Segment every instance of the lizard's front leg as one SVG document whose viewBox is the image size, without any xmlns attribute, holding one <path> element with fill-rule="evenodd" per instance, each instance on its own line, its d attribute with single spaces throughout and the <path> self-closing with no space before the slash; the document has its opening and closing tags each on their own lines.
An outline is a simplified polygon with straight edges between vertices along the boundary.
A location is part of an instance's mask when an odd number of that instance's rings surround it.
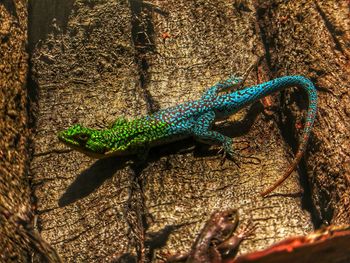
<svg viewBox="0 0 350 263">
<path fill-rule="evenodd" d="M 239 84 L 242 80 L 242 78 L 238 77 L 231 76 L 231 77 L 223 82 L 216 83 L 215 85 L 209 88 L 203 93 L 202 98 L 203 99 L 207 100 L 205 99 L 211 100 L 218 96 L 219 93 L 230 89 L 234 87 Z"/>
<path fill-rule="evenodd" d="M 122 126 L 126 124 L 129 121 L 126 118 L 122 117 L 118 117 L 110 126 L 109 128 L 114 129 Z"/>
<path fill-rule="evenodd" d="M 225 152 L 227 154 L 232 158 L 234 157 L 234 152 L 232 146 L 233 142 L 232 138 L 226 136 L 216 131 L 214 131 L 210 130 L 211 127 L 215 119 L 215 112 L 211 111 L 210 111 L 198 117 L 194 126 L 192 129 L 192 134 L 196 140 L 212 145 L 213 144 L 220 144 L 222 145 Z"/>
<path fill-rule="evenodd" d="M 238 87 L 243 84 L 252 70 L 260 61 L 262 57 L 259 57 L 247 70 L 243 76 L 244 77 L 238 77 L 232 76 L 228 79 L 223 82 L 216 83 L 215 85 L 211 87 L 206 91 L 204 93 L 201 98 L 205 100 L 207 99 L 211 100 L 218 96 L 220 92 L 231 90 Z"/>
</svg>

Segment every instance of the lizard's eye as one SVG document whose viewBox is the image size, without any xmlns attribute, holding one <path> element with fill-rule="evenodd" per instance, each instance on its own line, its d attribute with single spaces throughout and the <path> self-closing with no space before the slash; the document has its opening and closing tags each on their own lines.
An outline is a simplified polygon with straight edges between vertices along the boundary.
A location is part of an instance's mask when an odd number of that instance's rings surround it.
<svg viewBox="0 0 350 263">
<path fill-rule="evenodd" d="M 90 137 L 86 134 L 77 134 L 75 137 L 76 139 L 82 142 L 86 142 L 89 138 Z"/>
<path fill-rule="evenodd" d="M 229 220 L 231 220 L 235 219 L 235 215 L 233 214 L 229 214 L 228 217 Z"/>
<path fill-rule="evenodd" d="M 231 213 L 227 215 L 227 219 L 232 222 L 234 223 L 234 222 L 238 221 L 238 215 L 235 211 L 234 213 Z"/>
</svg>

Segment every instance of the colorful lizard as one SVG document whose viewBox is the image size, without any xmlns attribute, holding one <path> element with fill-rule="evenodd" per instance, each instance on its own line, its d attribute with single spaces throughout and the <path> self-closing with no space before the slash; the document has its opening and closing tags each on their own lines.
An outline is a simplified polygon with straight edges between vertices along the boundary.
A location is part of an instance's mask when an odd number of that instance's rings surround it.
<svg viewBox="0 0 350 263">
<path fill-rule="evenodd" d="M 309 102 L 304 131 L 297 153 L 293 161 L 283 176 L 271 187 L 262 193 L 262 197 L 267 195 L 283 182 L 296 168 L 304 152 L 317 111 L 317 93 L 312 81 L 302 76 L 285 76 L 261 84 L 230 92 L 224 93 L 241 82 L 240 78 L 232 77 L 224 82 L 216 84 L 205 91 L 200 99 L 183 103 L 157 112 L 153 114 L 130 120 L 119 118 L 107 129 L 96 129 L 88 128 L 78 124 L 58 133 L 59 140 L 71 147 L 90 156 L 100 158 L 110 156 L 120 156 L 136 154 L 144 159 L 150 147 L 167 143 L 192 136 L 196 139 L 205 143 L 222 145 L 225 153 L 234 158 L 234 152 L 232 148 L 233 140 L 216 131 L 210 129 L 216 119 L 229 116 L 247 105 L 273 93 L 295 86 L 304 89 L 309 97 Z"/>
</svg>

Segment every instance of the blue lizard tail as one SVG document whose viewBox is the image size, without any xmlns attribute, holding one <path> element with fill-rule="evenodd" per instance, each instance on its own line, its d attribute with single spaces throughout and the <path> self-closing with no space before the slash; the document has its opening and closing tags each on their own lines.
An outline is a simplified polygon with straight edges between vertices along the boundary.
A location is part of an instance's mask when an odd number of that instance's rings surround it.
<svg viewBox="0 0 350 263">
<path fill-rule="evenodd" d="M 307 114 L 305 124 L 305 126 L 298 150 L 293 161 L 285 173 L 273 186 L 261 193 L 262 196 L 267 195 L 286 180 L 289 176 L 296 168 L 305 150 L 316 115 L 317 107 L 317 92 L 315 87 L 309 79 L 302 76 L 287 76 L 279 78 L 261 84 L 236 91 L 232 93 L 220 96 L 220 100 L 224 98 L 224 103 L 221 101 L 216 107 L 219 111 L 228 113 L 227 109 L 230 108 L 230 114 L 242 108 L 246 105 L 254 102 L 261 98 L 290 87 L 296 86 L 306 91 L 309 101 Z"/>
</svg>

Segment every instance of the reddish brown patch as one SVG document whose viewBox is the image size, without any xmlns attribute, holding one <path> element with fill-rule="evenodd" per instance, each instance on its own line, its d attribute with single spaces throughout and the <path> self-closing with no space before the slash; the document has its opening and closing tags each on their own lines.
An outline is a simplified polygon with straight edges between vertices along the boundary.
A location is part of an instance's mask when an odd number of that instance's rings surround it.
<svg viewBox="0 0 350 263">
<path fill-rule="evenodd" d="M 318 262 L 322 263 L 335 262 L 350 262 L 350 246 L 348 245 L 350 241 L 350 228 L 349 224 L 344 226 L 331 226 L 314 232 L 306 236 L 298 236 L 289 238 L 278 243 L 264 250 L 240 256 L 236 259 L 231 259 L 225 263 L 246 263 L 251 262 L 258 263 L 273 263 L 282 262 L 286 263 L 297 262 Z"/>
</svg>

